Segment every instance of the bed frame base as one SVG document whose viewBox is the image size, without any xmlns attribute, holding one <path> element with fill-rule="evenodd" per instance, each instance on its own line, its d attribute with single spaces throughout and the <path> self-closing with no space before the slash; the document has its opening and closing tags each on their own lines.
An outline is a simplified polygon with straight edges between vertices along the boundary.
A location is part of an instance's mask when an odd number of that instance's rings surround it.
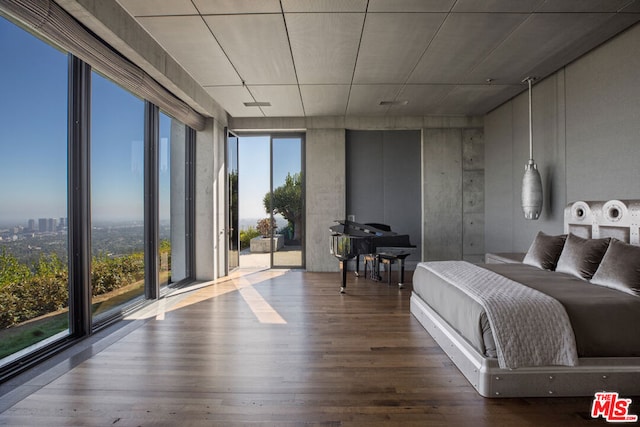
<svg viewBox="0 0 640 427">
<path fill-rule="evenodd" d="M 594 396 L 594 392 L 603 391 L 617 392 L 622 396 L 640 396 L 640 358 L 635 357 L 625 358 L 580 358 L 578 367 L 550 366 L 512 369 L 503 369 L 498 366 L 497 360 L 484 357 L 463 338 L 427 304 L 414 293 L 411 297 L 411 312 L 445 352 L 456 366 L 481 396 L 494 398 L 509 397 Z"/>
</svg>

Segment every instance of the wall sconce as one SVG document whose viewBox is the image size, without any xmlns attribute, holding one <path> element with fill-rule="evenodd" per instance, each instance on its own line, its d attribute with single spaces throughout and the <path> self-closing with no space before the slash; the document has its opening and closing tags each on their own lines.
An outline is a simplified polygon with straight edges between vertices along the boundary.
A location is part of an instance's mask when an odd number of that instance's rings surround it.
<svg viewBox="0 0 640 427">
<path fill-rule="evenodd" d="M 537 220 L 541 212 L 543 201 L 543 197 L 541 177 L 536 164 L 533 158 L 532 116 L 532 85 L 533 77 L 527 77 L 522 81 L 528 83 L 529 101 L 529 158 L 528 162 L 525 166 L 525 171 L 522 182 L 522 207 L 525 218 L 531 220 Z"/>
</svg>

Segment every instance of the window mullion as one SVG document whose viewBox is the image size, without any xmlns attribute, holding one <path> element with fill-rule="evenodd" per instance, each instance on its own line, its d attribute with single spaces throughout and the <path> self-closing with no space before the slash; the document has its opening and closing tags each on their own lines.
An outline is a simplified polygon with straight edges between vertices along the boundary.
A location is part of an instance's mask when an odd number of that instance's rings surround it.
<svg viewBox="0 0 640 427">
<path fill-rule="evenodd" d="M 185 142 L 186 146 L 185 179 L 185 219 L 186 223 L 185 248 L 186 278 L 190 279 L 194 279 L 195 271 L 195 184 L 195 150 L 196 131 L 187 125 Z"/>
<path fill-rule="evenodd" d="M 91 233 L 90 176 L 90 131 L 91 67 L 73 55 L 69 55 L 69 68 L 68 161 L 68 207 L 69 283 L 70 331 L 72 336 L 79 337 L 89 335 L 92 329 L 91 318 Z"/>
<path fill-rule="evenodd" d="M 144 252 L 145 262 L 145 295 L 147 299 L 156 299 L 159 295 L 159 270 L 160 266 L 159 257 L 159 166 L 159 108 L 150 102 L 145 101 L 145 130 L 144 143 L 145 147 L 144 174 L 144 222 L 145 248 Z"/>
</svg>

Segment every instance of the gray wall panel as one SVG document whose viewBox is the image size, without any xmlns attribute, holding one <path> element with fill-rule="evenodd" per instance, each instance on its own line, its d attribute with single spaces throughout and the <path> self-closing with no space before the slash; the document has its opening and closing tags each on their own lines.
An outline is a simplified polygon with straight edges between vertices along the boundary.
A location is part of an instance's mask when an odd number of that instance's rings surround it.
<svg viewBox="0 0 640 427">
<path fill-rule="evenodd" d="M 385 195 L 384 212 L 384 218 L 392 225 L 393 230 L 401 234 L 410 234 L 413 244 L 420 245 L 421 239 L 421 188 L 420 184 L 421 170 L 420 156 L 421 152 L 421 131 L 384 131 L 383 140 L 384 177 L 383 190 Z M 419 251 L 417 256 L 412 258 L 419 259 Z"/>
<path fill-rule="evenodd" d="M 640 194 L 640 88 L 639 80 L 640 60 L 640 26 L 636 26 L 630 30 L 566 68 L 566 92 L 567 172 L 567 191 L 569 200 L 605 200 L 613 198 L 637 198 Z"/>
<path fill-rule="evenodd" d="M 507 103 L 487 116 L 485 122 L 485 248 L 487 252 L 511 251 L 513 228 L 513 207 L 514 203 L 513 192 L 513 169 L 512 124 L 512 103 Z"/>
<path fill-rule="evenodd" d="M 357 222 L 372 222 L 385 223 L 384 208 L 384 169 L 383 131 L 347 131 L 346 135 L 347 181 L 347 196 L 346 201 L 347 215 L 354 215 Z"/>
<path fill-rule="evenodd" d="M 357 222 L 367 223 L 371 222 L 389 224 L 394 232 L 401 234 L 409 234 L 412 244 L 421 247 L 421 237 L 420 136 L 420 131 L 400 130 L 396 131 L 347 131 L 347 215 L 354 215 Z M 420 253 L 418 249 L 408 260 L 420 261 Z"/>
</svg>

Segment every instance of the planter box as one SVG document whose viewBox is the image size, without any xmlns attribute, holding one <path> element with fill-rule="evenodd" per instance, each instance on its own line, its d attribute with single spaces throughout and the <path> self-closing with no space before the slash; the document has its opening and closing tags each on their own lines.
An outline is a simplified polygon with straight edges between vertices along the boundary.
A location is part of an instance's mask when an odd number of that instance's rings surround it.
<svg viewBox="0 0 640 427">
<path fill-rule="evenodd" d="M 264 238 L 260 236 L 254 238 L 250 240 L 250 252 L 255 253 L 267 253 L 271 251 L 271 240 L 273 240 L 274 251 L 278 251 L 280 249 L 284 246 L 284 236 L 279 234 L 272 237 L 274 238 Z"/>
</svg>

